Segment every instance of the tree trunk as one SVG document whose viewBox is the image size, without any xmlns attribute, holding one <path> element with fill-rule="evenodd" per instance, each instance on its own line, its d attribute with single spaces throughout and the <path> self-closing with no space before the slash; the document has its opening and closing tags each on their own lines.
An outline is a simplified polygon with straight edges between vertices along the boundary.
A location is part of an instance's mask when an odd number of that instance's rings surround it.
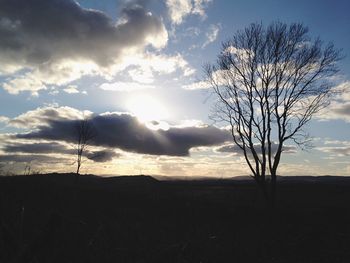
<svg viewBox="0 0 350 263">
<path fill-rule="evenodd" d="M 80 168 L 80 164 L 78 164 L 77 169 L 75 176 L 75 184 L 77 185 L 79 181 L 80 174 L 79 173 Z"/>
<path fill-rule="evenodd" d="M 262 193 L 266 204 L 266 208 L 272 210 L 274 209 L 276 200 L 277 179 L 277 178 L 276 174 L 272 174 L 271 177 L 270 181 L 265 180 L 261 180 L 261 178 L 255 180 Z"/>
<path fill-rule="evenodd" d="M 270 207 L 273 209 L 275 206 L 276 197 L 277 177 L 275 172 L 274 171 L 271 175 L 270 188 Z"/>
<path fill-rule="evenodd" d="M 270 202 L 269 200 L 270 200 L 268 188 L 267 186 L 268 186 L 266 181 L 265 178 L 261 179 L 263 178 L 258 178 L 255 180 L 258 186 L 258 188 L 260 188 L 262 194 L 264 199 L 267 206 L 269 206 Z"/>
</svg>

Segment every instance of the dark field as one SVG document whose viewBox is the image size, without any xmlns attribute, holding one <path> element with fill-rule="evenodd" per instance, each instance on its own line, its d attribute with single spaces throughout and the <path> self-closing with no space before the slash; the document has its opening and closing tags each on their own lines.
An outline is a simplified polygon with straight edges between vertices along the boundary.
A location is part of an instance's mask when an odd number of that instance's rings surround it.
<svg viewBox="0 0 350 263">
<path fill-rule="evenodd" d="M 90 176 L 81 176 L 79 184 L 75 184 L 73 175 L 53 175 L 0 177 L 1 216 L 0 235 L 0 262 L 24 262 L 28 263 L 57 262 L 140 262 L 161 263 L 210 262 L 309 262 L 350 262 L 350 179 L 329 177 L 317 178 L 302 177 L 279 180 L 276 208 L 273 212 L 266 208 L 254 182 L 229 180 L 185 181 L 159 181 L 147 176 L 101 178 Z"/>
</svg>

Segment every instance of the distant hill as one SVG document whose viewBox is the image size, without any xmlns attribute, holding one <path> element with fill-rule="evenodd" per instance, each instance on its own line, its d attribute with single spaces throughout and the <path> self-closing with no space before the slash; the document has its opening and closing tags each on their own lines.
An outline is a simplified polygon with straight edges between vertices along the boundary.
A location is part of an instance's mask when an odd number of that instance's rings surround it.
<svg viewBox="0 0 350 263">
<path fill-rule="evenodd" d="M 100 184 L 152 184 L 162 182 L 173 182 L 180 181 L 187 182 L 185 181 L 194 182 L 221 182 L 225 183 L 232 182 L 250 182 L 254 183 L 253 177 L 244 175 L 240 176 L 236 176 L 225 178 L 198 176 L 172 176 L 156 175 L 152 176 L 148 175 L 135 175 L 101 176 L 90 174 L 86 174 L 84 175 L 80 175 L 79 180 L 85 184 L 93 183 Z M 292 183 L 331 183 L 329 184 L 338 183 L 350 183 L 350 176 L 331 176 L 333 175 L 315 176 L 308 175 L 304 176 L 278 176 L 278 183 L 285 183 L 287 182 Z M 72 180 L 75 180 L 75 173 L 50 173 L 46 174 L 21 175 L 5 176 L 0 176 L 0 178 L 6 179 L 4 178 L 19 178 L 17 179 L 10 179 L 13 180 L 36 180 L 33 178 L 44 178 L 50 181 L 54 182 L 71 183 Z M 25 179 L 18 179 L 20 178 L 27 178 Z"/>
<path fill-rule="evenodd" d="M 303 176 L 278 176 L 277 181 L 280 183 L 317 183 L 328 184 L 346 183 L 350 184 L 350 176 L 330 176 L 332 175 L 316 176 L 307 175 Z M 180 181 L 201 182 L 220 182 L 227 183 L 231 182 L 250 183 L 255 183 L 254 179 L 250 176 L 241 175 L 243 176 L 235 176 L 227 178 L 207 177 L 197 177 L 175 176 L 155 176 L 160 181 Z"/>
<path fill-rule="evenodd" d="M 22 183 L 26 185 L 53 185 L 69 187 L 77 186 L 81 187 L 96 188 L 100 188 L 105 189 L 117 187 L 121 188 L 138 187 L 145 187 L 155 185 L 159 181 L 151 176 L 142 175 L 130 176 L 126 176 L 104 177 L 93 175 L 80 175 L 77 183 L 76 179 L 76 175 L 73 173 L 51 173 L 49 174 L 28 175 L 6 176 L 0 176 L 0 182 L 3 181 L 11 183 Z"/>
</svg>

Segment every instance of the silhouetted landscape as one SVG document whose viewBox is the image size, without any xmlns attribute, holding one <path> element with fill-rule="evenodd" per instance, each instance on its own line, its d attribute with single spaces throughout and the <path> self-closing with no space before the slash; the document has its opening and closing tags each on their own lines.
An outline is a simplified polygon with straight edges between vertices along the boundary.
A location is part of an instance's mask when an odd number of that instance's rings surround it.
<svg viewBox="0 0 350 263">
<path fill-rule="evenodd" d="M 350 42 L 349 19 L 350 1 L 312 0 L 304 1 L 132 0 L 0 0 L 0 263 L 323 263 L 350 263 Z"/>
<path fill-rule="evenodd" d="M 0 250 L 0 262 L 167 262 L 349 262 L 350 223 L 350 178 L 326 176 L 322 177 L 280 177 L 275 208 L 271 211 L 264 203 L 260 191 L 253 180 L 247 177 L 234 179 L 178 180 L 158 180 L 149 176 L 126 176 L 105 178 L 90 175 L 80 176 L 78 184 L 75 180 L 75 174 L 49 174 L 45 175 L 15 176 L 0 177 L 1 211 Z"/>
</svg>

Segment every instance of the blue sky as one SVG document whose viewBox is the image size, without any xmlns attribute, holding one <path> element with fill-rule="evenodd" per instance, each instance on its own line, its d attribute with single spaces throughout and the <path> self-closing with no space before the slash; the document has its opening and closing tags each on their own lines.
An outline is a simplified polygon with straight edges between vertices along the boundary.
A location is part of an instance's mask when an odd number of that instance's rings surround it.
<svg viewBox="0 0 350 263">
<path fill-rule="evenodd" d="M 332 102 L 327 111 L 315 117 L 307 128 L 313 139 L 314 148 L 308 151 L 302 151 L 298 149 L 285 153 L 280 168 L 280 174 L 290 175 L 313 174 L 349 175 L 350 137 L 350 20 L 348 12 L 350 5 L 349 1 L 221 1 L 217 0 L 111 1 L 81 0 L 76 2 L 69 0 L 42 0 L 38 1 L 8 0 L 0 4 L 0 86 L 0 161 L 5 172 L 21 172 L 28 163 L 35 169 L 42 171 L 74 171 L 74 156 L 70 151 L 75 147 L 69 139 L 41 137 L 23 138 L 22 134 L 30 134 L 51 125 L 55 121 L 78 119 L 83 116 L 99 116 L 120 125 L 126 121 L 131 128 L 138 119 L 146 139 L 154 140 L 156 130 L 174 145 L 174 149 L 148 149 L 149 142 L 142 141 L 143 147 L 120 142 L 116 139 L 115 143 L 104 142 L 91 148 L 90 153 L 99 152 L 105 157 L 98 160 L 87 156 L 81 172 L 103 174 L 134 174 L 141 173 L 169 175 L 208 176 L 234 176 L 248 173 L 242 155 L 218 152 L 218 147 L 230 143 L 222 133 L 220 124 L 214 124 L 209 117 L 214 98 L 210 94 L 210 90 L 200 85 L 203 78 L 203 65 L 207 62 L 214 62 L 223 42 L 238 30 L 243 29 L 253 22 L 261 22 L 266 25 L 276 20 L 287 23 L 300 22 L 309 28 L 311 37 L 319 37 L 326 42 L 332 41 L 345 57 L 339 64 L 341 70 L 335 78 L 334 85 L 342 88 L 343 92 Z M 123 132 L 138 134 L 139 131 L 118 128 L 113 126 L 112 140 Z M 199 135 L 201 140 L 184 143 Z"/>
</svg>

